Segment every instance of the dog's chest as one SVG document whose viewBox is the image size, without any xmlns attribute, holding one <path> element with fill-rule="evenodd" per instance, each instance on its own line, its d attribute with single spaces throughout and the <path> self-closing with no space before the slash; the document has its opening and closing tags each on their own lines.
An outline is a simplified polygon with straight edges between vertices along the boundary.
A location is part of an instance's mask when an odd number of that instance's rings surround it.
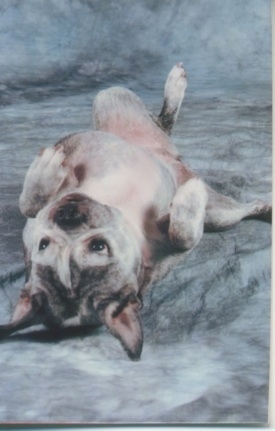
<svg viewBox="0 0 275 431">
<path fill-rule="evenodd" d="M 165 169 L 162 165 L 149 158 L 145 157 L 139 159 L 134 166 L 120 166 L 108 171 L 106 175 L 88 177 L 81 185 L 79 191 L 85 194 L 103 204 L 112 206 L 121 210 L 127 218 L 131 219 L 135 223 L 140 224 L 148 211 L 154 208 L 156 212 L 162 212 L 169 204 L 174 193 L 175 185 L 171 173 Z"/>
</svg>

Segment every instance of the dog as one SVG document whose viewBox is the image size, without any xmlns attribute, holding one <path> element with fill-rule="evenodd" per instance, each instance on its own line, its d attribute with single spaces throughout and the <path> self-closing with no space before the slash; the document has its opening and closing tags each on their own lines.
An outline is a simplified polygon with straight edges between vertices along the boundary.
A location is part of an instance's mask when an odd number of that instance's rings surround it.
<svg viewBox="0 0 275 431">
<path fill-rule="evenodd" d="M 183 162 L 179 153 L 169 137 L 178 116 L 187 85 L 186 72 L 180 62 L 171 69 L 165 84 L 163 105 L 158 117 L 154 117 L 135 94 L 126 88 L 114 87 L 98 92 L 93 104 L 93 130 L 68 136 L 60 140 L 54 147 L 42 149 L 31 165 L 26 175 L 22 192 L 19 201 L 20 210 L 28 219 L 23 233 L 24 251 L 26 267 L 26 282 L 14 311 L 11 322 L 0 327 L 0 336 L 3 338 L 19 330 L 38 324 L 43 324 L 51 328 L 57 328 L 74 323 L 94 327 L 105 325 L 113 336 L 118 338 L 130 359 L 137 360 L 141 357 L 143 341 L 142 325 L 139 312 L 142 306 L 142 296 L 152 283 L 162 278 L 177 261 L 196 247 L 205 231 L 217 231 L 229 228 L 245 218 L 256 218 L 271 222 L 271 206 L 265 202 L 239 203 L 233 199 L 217 193 Z"/>
</svg>

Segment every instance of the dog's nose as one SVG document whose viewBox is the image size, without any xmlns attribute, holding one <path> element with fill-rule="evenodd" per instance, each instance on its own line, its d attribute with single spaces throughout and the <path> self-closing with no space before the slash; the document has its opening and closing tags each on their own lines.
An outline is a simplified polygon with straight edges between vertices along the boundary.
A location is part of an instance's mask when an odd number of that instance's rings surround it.
<svg viewBox="0 0 275 431">
<path fill-rule="evenodd" d="M 84 212 L 80 210 L 78 203 L 74 202 L 71 202 L 61 206 L 57 209 L 55 214 L 54 217 L 54 222 L 56 222 L 58 226 L 65 230 L 69 229 L 73 229 L 79 227 L 79 226 L 87 221 L 87 217 L 85 213 Z"/>
</svg>

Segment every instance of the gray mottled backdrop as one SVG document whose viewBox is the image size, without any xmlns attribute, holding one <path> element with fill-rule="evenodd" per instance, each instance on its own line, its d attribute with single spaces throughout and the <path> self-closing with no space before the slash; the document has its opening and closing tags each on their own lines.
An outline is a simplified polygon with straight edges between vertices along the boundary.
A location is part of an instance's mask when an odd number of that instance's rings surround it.
<svg viewBox="0 0 275 431">
<path fill-rule="evenodd" d="M 185 100 L 173 138 L 185 158 L 213 187 L 242 201 L 258 198 L 271 200 L 271 6 L 269 0 L 140 0 L 133 2 L 126 0 L 0 0 L 0 236 L 0 321 L 7 321 L 24 280 L 21 234 L 25 219 L 19 213 L 17 203 L 26 170 L 39 148 L 53 144 L 64 135 L 90 127 L 91 103 L 98 90 L 114 84 L 127 86 L 138 93 L 152 111 L 157 112 L 161 104 L 163 85 L 167 74 L 174 62 L 183 61 L 189 82 Z M 226 232 L 206 235 L 193 253 L 145 296 L 143 314 L 145 341 L 141 362 L 130 362 L 115 339 L 102 328 L 91 334 L 82 331 L 55 335 L 39 328 L 14 336 L 0 345 L 0 422 L 66 423 L 71 422 L 214 423 L 267 422 L 269 350 L 270 273 L 270 226 L 262 222 L 249 220 Z"/>
</svg>

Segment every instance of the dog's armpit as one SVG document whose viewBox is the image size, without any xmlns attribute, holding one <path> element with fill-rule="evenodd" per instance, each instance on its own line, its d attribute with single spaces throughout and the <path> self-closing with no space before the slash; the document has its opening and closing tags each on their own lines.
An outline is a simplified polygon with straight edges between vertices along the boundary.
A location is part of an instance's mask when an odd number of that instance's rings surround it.
<svg viewBox="0 0 275 431">
<path fill-rule="evenodd" d="M 85 179 L 86 172 L 86 169 L 84 164 L 79 164 L 74 167 L 74 174 L 79 184 L 80 183 Z"/>
</svg>

